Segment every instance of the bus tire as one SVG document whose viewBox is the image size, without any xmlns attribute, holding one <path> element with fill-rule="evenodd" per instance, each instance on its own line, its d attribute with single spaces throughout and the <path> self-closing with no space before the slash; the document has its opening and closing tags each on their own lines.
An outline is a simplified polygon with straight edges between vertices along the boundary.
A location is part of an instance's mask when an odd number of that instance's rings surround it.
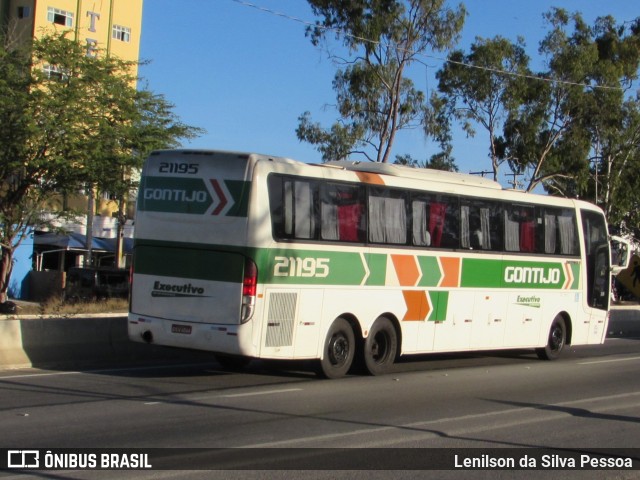
<svg viewBox="0 0 640 480">
<path fill-rule="evenodd" d="M 565 345 L 567 336 L 567 332 L 565 320 L 562 316 L 558 315 L 551 324 L 547 344 L 544 348 L 539 348 L 535 350 L 539 358 L 545 360 L 554 360 L 558 359 Z"/>
<path fill-rule="evenodd" d="M 319 375 L 325 378 L 333 379 L 342 377 L 348 372 L 352 365 L 355 355 L 355 338 L 353 330 L 348 321 L 340 317 L 335 320 L 329 329 L 324 344 L 323 353 L 319 365 Z"/>
<path fill-rule="evenodd" d="M 381 375 L 387 373 L 390 368 L 394 363 L 398 347 L 398 338 L 397 333 L 393 324 L 388 318 L 380 317 L 373 324 L 367 337 L 364 342 L 363 354 L 365 367 L 367 372 L 372 375 Z"/>
</svg>

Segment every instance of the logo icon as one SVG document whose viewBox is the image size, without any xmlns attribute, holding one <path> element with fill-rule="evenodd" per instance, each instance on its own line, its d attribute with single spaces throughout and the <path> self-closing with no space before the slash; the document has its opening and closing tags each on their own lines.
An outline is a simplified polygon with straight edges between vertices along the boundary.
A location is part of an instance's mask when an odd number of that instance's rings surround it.
<svg viewBox="0 0 640 480">
<path fill-rule="evenodd" d="M 8 450 L 7 464 L 8 468 L 39 468 L 39 450 Z"/>
</svg>

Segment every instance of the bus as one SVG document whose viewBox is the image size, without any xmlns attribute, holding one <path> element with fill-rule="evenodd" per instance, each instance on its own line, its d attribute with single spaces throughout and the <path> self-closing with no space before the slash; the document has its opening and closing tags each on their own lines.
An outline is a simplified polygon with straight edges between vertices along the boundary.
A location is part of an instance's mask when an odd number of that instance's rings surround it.
<svg viewBox="0 0 640 480">
<path fill-rule="evenodd" d="M 374 375 L 386 373 L 399 356 L 437 352 L 462 352 L 504 349 L 532 349 L 543 359 L 557 359 L 566 345 L 603 344 L 607 330 L 610 295 L 610 250 L 606 220 L 600 208 L 586 202 L 503 189 L 497 182 L 477 176 L 370 162 L 336 161 L 317 165 L 261 154 L 186 149 L 153 152 L 143 166 L 137 200 L 128 331 L 131 341 L 210 351 L 223 367 L 241 367 L 253 359 L 313 360 L 321 376 L 337 379 L 353 369 Z"/>
</svg>

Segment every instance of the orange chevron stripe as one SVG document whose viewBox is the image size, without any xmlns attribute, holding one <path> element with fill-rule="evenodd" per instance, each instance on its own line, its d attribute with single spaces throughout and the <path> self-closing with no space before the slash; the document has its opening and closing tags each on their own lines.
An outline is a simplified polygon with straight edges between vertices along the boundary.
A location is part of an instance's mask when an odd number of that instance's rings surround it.
<svg viewBox="0 0 640 480">
<path fill-rule="evenodd" d="M 460 283 L 460 270 L 461 258 L 441 257 L 439 259 L 443 272 L 443 276 L 438 286 L 443 287 L 459 287 Z"/>
<path fill-rule="evenodd" d="M 402 321 L 423 321 L 428 317 L 431 310 L 431 307 L 428 301 L 426 291 L 423 290 L 419 291 L 407 290 L 402 292 L 407 309 Z"/>
<path fill-rule="evenodd" d="M 378 174 L 366 172 L 358 172 L 357 170 L 356 174 L 360 181 L 364 183 L 379 185 L 385 185 L 383 178 Z"/>
<path fill-rule="evenodd" d="M 421 274 L 415 257 L 410 255 L 390 255 L 399 281 L 401 286 L 415 286 L 421 275 Z"/>
</svg>

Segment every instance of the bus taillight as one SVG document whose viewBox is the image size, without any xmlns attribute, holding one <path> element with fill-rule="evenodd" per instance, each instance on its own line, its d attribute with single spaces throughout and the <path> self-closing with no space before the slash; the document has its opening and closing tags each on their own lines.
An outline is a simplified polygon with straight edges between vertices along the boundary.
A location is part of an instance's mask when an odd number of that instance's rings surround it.
<svg viewBox="0 0 640 480">
<path fill-rule="evenodd" d="M 249 258 L 245 259 L 242 295 L 241 322 L 245 323 L 251 319 L 254 310 L 256 297 L 258 269 L 254 261 Z"/>
</svg>

